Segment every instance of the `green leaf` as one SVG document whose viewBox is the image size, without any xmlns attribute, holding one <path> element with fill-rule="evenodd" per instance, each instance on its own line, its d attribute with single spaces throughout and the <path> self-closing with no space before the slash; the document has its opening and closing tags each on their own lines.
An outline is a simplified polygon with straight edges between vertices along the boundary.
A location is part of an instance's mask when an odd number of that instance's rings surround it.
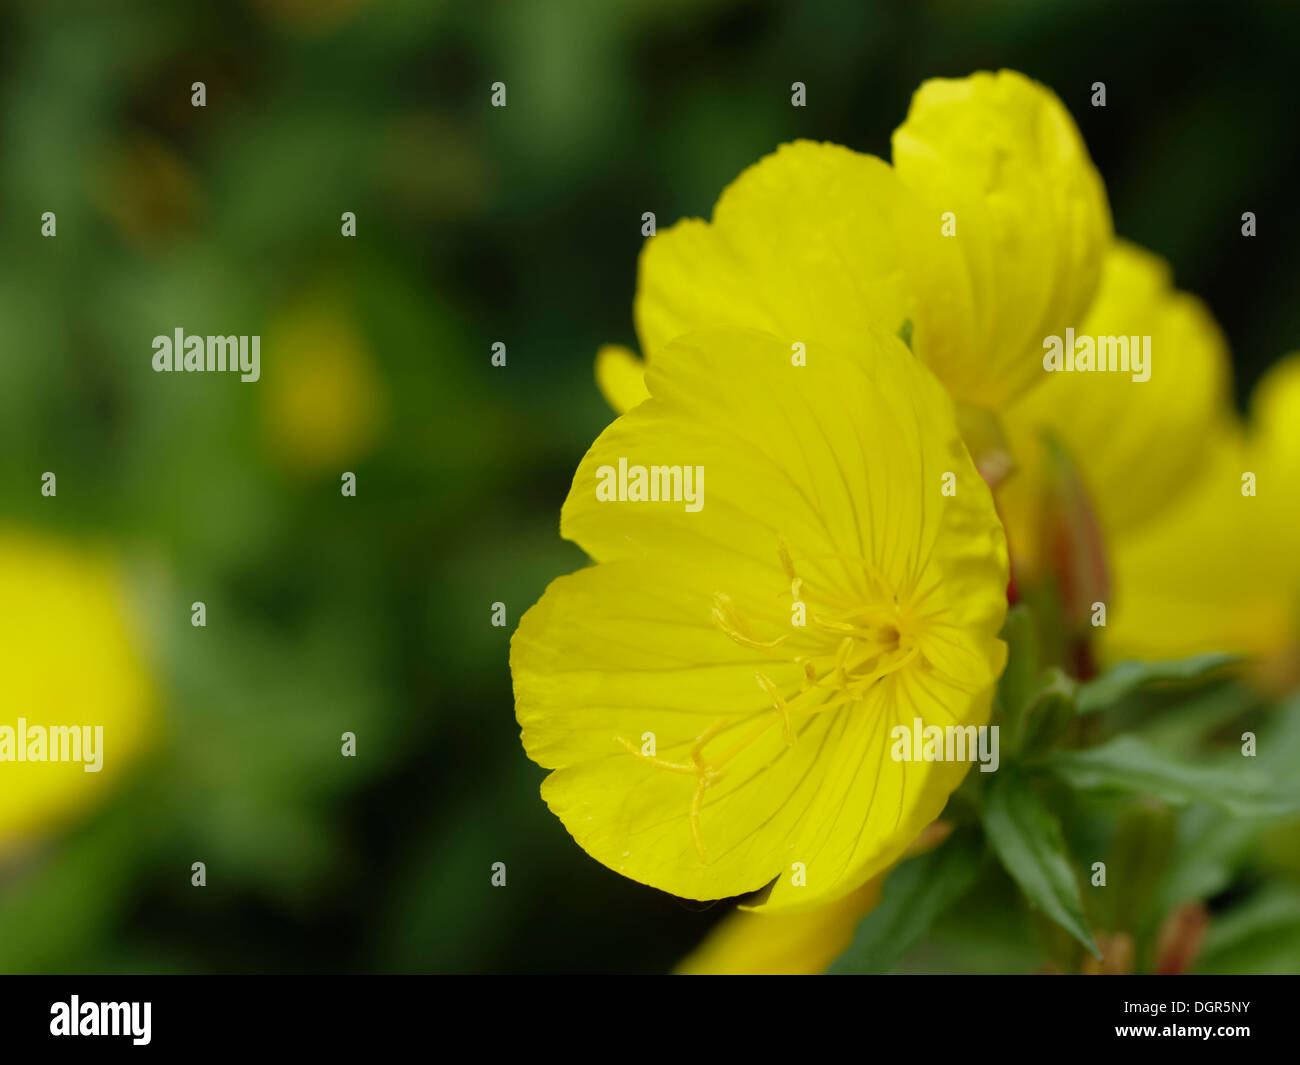
<svg viewBox="0 0 1300 1065">
<path fill-rule="evenodd" d="M 924 937 L 936 919 L 972 887 L 981 865 L 982 851 L 976 832 L 960 830 L 933 851 L 904 861 L 890 873 L 883 886 L 880 902 L 861 920 L 851 944 L 828 971 L 833 974 L 881 973 L 889 971 Z"/>
<path fill-rule="evenodd" d="M 1153 916 L 1151 902 L 1161 886 L 1174 858 L 1178 816 L 1168 804 L 1143 798 L 1129 804 L 1119 818 L 1113 836 L 1105 853 L 1109 888 L 1103 895 L 1103 902 L 1110 905 L 1102 912 L 1094 911 L 1094 919 L 1110 928 L 1134 931 L 1146 927 L 1147 917 L 1161 918 L 1169 911 L 1163 910 Z"/>
<path fill-rule="evenodd" d="M 1231 816 L 1216 808 L 1200 805 L 1184 811 L 1179 819 L 1172 864 L 1165 874 L 1152 904 L 1152 910 L 1162 915 L 1187 901 L 1207 899 L 1228 887 L 1253 852 L 1268 823 L 1258 819 L 1247 820 Z"/>
<path fill-rule="evenodd" d="M 1241 817 L 1270 816 L 1300 811 L 1300 793 L 1294 785 L 1284 786 L 1264 766 L 1243 757 L 1241 766 L 1190 766 L 1174 761 L 1134 736 L 1120 736 L 1100 746 L 1085 750 L 1057 753 L 1048 763 L 1051 769 L 1071 786 L 1084 790 L 1113 789 L 1146 794 L 1174 804 L 1206 802 Z"/>
<path fill-rule="evenodd" d="M 1002 720 L 1009 749 L 1015 753 L 1040 752 L 1049 748 L 1068 726 L 1073 717 L 1076 683 L 1055 666 L 1041 670 L 1038 634 L 1034 615 L 1024 604 L 1009 609 L 1002 635 L 1008 646 L 1008 663 L 999 682 L 998 699 L 1003 715 Z"/>
<path fill-rule="evenodd" d="M 1026 754 L 1038 753 L 1049 749 L 1064 732 L 1074 717 L 1077 684 L 1054 665 L 1043 671 L 1022 714 L 1019 724 L 1019 733 L 1013 737 L 1014 750 Z"/>
<path fill-rule="evenodd" d="M 1039 655 L 1034 617 L 1025 604 L 1017 604 L 1008 610 L 1001 636 L 1008 645 L 1008 660 L 998 685 L 999 698 L 1004 711 L 1006 724 L 1012 731 L 1016 730 L 1019 717 L 1030 698 L 1039 672 Z"/>
<path fill-rule="evenodd" d="M 989 789 L 985 797 L 983 820 L 988 839 L 1003 865 L 1031 902 L 1072 935 L 1096 957 L 1101 956 L 1084 914 L 1077 879 L 1063 838 L 1060 823 L 1023 778 L 1012 771 L 1004 771 Z"/>
<path fill-rule="evenodd" d="M 1183 659 L 1158 662 L 1127 661 L 1115 665 L 1080 689 L 1077 702 L 1077 713 L 1087 714 L 1106 709 L 1140 688 L 1152 684 L 1190 683 L 1206 678 L 1224 667 L 1240 661 L 1240 656 L 1221 653 L 1209 653 Z"/>
<path fill-rule="evenodd" d="M 1264 697 L 1251 686 L 1227 679 L 1212 681 L 1192 691 L 1150 692 L 1143 694 L 1138 702 L 1131 727 L 1118 726 L 1116 732 L 1134 731 L 1157 748 L 1173 755 L 1190 754 L 1203 749 L 1215 731 L 1251 711 L 1268 705 Z"/>
<path fill-rule="evenodd" d="M 1193 968 L 1195 973 L 1259 973 L 1279 975 L 1294 974 L 1300 954 L 1300 892 L 1289 886 L 1274 886 L 1265 889 L 1243 904 L 1216 917 L 1212 923 L 1202 951 Z"/>
</svg>

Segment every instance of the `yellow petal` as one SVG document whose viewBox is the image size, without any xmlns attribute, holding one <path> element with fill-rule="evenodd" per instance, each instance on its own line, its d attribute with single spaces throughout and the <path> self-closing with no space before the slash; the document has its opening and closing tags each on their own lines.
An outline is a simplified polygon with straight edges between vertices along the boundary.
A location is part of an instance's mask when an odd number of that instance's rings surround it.
<svg viewBox="0 0 1300 1065">
<path fill-rule="evenodd" d="M 852 941 L 857 924 L 878 902 L 883 878 L 877 876 L 844 897 L 808 910 L 770 914 L 739 909 L 717 925 L 702 944 L 676 968 L 679 975 L 814 975 L 822 973 L 842 954 Z"/>
<path fill-rule="evenodd" d="M 4 679 L 4 713 L 0 715 L 0 726 L 14 732 L 9 742 L 16 742 L 21 717 L 28 729 L 83 728 L 103 728 L 94 759 L 82 748 L 80 761 L 0 761 L 0 852 L 20 845 L 56 828 L 76 814 L 103 801 L 140 754 L 154 725 L 154 698 L 142 658 L 139 633 L 129 614 L 119 572 L 107 559 L 27 533 L 0 529 L 0 671 Z M 70 734 L 59 733 L 69 741 L 65 754 L 78 754 Z M 99 771 L 85 771 L 99 759 Z"/>
<path fill-rule="evenodd" d="M 902 182 L 925 200 L 928 227 L 939 233 L 949 212 L 955 235 L 944 238 L 960 254 L 961 268 L 955 277 L 945 263 L 927 258 L 912 244 L 908 282 L 914 301 L 914 347 L 959 400 L 998 409 L 1040 381 L 1043 338 L 1080 324 L 1093 295 L 1112 228 L 1104 190 L 1072 118 L 1052 92 L 1016 72 L 926 81 L 915 94 L 908 116 L 893 136 L 893 164 Z"/>
<path fill-rule="evenodd" d="M 644 383 L 645 363 L 627 348 L 616 345 L 603 345 L 597 351 L 595 369 L 597 384 L 606 400 L 615 411 L 621 414 L 631 409 L 648 397 L 649 393 Z"/>
<path fill-rule="evenodd" d="M 1261 379 L 1252 396 L 1250 414 L 1257 450 L 1277 475 L 1286 479 L 1272 486 L 1273 491 L 1268 498 L 1298 498 L 1296 490 L 1300 483 L 1300 352 L 1283 358 Z"/>
<path fill-rule="evenodd" d="M 849 947 L 860 920 L 878 904 L 886 874 L 882 873 L 843 897 L 820 906 L 794 912 L 782 911 L 774 913 L 739 908 L 714 926 L 703 942 L 675 968 L 678 975 L 820 975 Z M 932 849 L 948 835 L 952 826 L 938 821 L 930 825 L 907 850 L 906 857 Z"/>
<path fill-rule="evenodd" d="M 1006 550 L 988 492 L 960 441 L 949 401 L 938 383 L 896 338 L 868 328 L 850 355 L 827 349 L 804 366 L 792 365 L 788 340 L 748 331 L 715 330 L 684 337 L 654 357 L 647 377 L 651 398 L 610 425 L 582 462 L 565 505 L 561 530 L 601 563 L 555 583 L 522 621 L 511 646 L 517 713 L 528 755 L 553 772 L 542 787 L 546 801 L 588 853 L 624 875 L 689 898 L 726 898 L 774 883 L 765 905 L 780 910 L 841 897 L 887 866 L 939 811 L 968 768 L 967 763 L 899 763 L 890 758 L 890 728 L 911 722 L 982 724 L 1006 649 L 995 637 L 1005 612 Z M 651 502 L 600 500 L 597 485 L 619 464 L 704 469 L 702 507 L 689 511 L 682 499 Z M 813 620 L 804 628 L 791 623 L 796 588 Z M 804 665 L 812 667 L 818 684 L 805 688 Z M 843 675 L 833 660 L 846 639 Z M 957 494 L 943 493 L 947 473 Z"/>
<path fill-rule="evenodd" d="M 359 323 L 340 301 L 326 293 L 308 300 L 279 315 L 269 328 L 266 348 L 276 356 L 267 362 L 263 391 L 265 432 L 273 455 L 285 465 L 303 472 L 336 471 L 365 456 L 377 440 L 387 416 L 387 397 Z"/>
<path fill-rule="evenodd" d="M 722 194 L 711 223 L 688 219 L 647 240 L 640 262 L 636 317 L 643 350 L 649 359 L 674 336 L 719 323 L 761 329 L 810 344 L 850 345 L 866 323 L 896 331 L 906 318 L 913 320 L 915 349 L 960 401 L 999 409 L 1038 381 L 1043 337 L 1078 324 L 1091 300 L 1111 231 L 1103 187 L 1070 116 L 1051 92 L 1019 74 L 1005 72 L 924 83 L 893 142 L 894 166 L 838 146 L 803 141 L 785 145 L 747 170 Z M 954 235 L 943 232 L 950 211 Z"/>
<path fill-rule="evenodd" d="M 747 560 L 769 570 L 777 565 L 776 544 L 781 537 L 806 556 L 838 552 L 847 558 L 814 560 L 811 567 L 834 581 L 862 583 L 857 558 L 868 557 L 895 586 L 914 586 L 943 523 L 971 524 L 982 537 L 973 549 L 994 555 L 1001 528 L 985 521 L 983 481 L 966 482 L 970 460 L 960 439 L 952 435 L 952 406 L 940 387 L 895 337 L 867 324 L 847 356 L 836 349 L 808 353 L 807 366 L 792 365 L 789 341 L 752 331 L 710 330 L 684 337 L 648 364 L 647 383 L 653 398 L 608 427 L 582 461 L 562 514 L 561 533 L 598 560 L 659 554 L 715 572 Z M 681 504 L 601 503 L 596 492 L 600 467 L 616 466 L 620 457 L 632 464 L 705 466 L 704 507 L 692 514 Z M 936 498 L 945 472 L 955 473 L 957 496 Z"/>
<path fill-rule="evenodd" d="M 1079 330 L 1079 335 L 1150 338 L 1150 379 L 1136 382 L 1130 372 L 1046 372 L 1039 366 L 1042 383 L 1004 414 L 1003 425 L 1017 470 L 1000 489 L 997 497 L 1015 560 L 1030 570 L 1037 568 L 1039 527 L 1045 483 L 1043 432 L 1060 441 L 1083 480 L 1106 543 L 1125 539 L 1188 492 L 1207 466 L 1220 424 L 1230 413 L 1230 364 L 1225 340 L 1206 308 L 1194 297 L 1172 287 L 1169 269 L 1161 259 L 1132 245 L 1116 241 L 1108 253 L 1097 299 Z"/>
<path fill-rule="evenodd" d="M 1167 658 L 1209 651 L 1232 651 L 1264 660 L 1293 652 L 1300 643 L 1300 554 L 1296 550 L 1296 530 L 1300 528 L 1300 433 L 1300 355 L 1288 356 L 1258 384 L 1252 403 L 1252 422 L 1246 435 L 1230 425 L 1215 435 L 1213 459 L 1192 493 L 1160 518 L 1114 546 L 1117 595 L 1102 645 L 1105 658 Z M 1243 493 L 1249 477 L 1254 477 L 1255 495 Z"/>
<path fill-rule="evenodd" d="M 884 161 L 832 144 L 801 141 L 784 145 L 743 172 L 720 196 L 710 224 L 698 219 L 684 220 L 648 239 L 640 256 L 635 315 L 643 352 L 651 362 L 668 342 L 685 332 L 722 324 L 764 330 L 805 343 L 813 361 L 818 343 L 853 351 L 864 329 L 872 325 L 896 331 L 907 314 L 899 247 L 912 233 L 907 194 Z"/>
</svg>

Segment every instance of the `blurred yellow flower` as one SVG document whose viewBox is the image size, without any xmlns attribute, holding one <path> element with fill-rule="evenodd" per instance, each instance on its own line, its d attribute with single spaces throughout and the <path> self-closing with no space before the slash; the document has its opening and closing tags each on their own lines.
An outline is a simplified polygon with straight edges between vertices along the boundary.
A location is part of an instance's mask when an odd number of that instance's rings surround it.
<svg viewBox="0 0 1300 1065">
<path fill-rule="evenodd" d="M 264 346 L 263 371 L 266 391 L 265 420 L 272 450 L 286 466 L 305 472 L 335 471 L 364 456 L 376 440 L 386 412 L 386 399 L 370 351 L 355 320 L 336 302 L 318 298 L 296 307 L 271 324 Z"/>
<path fill-rule="evenodd" d="M 998 502 L 1018 574 L 1024 577 L 1042 564 L 1040 535 L 1049 477 L 1042 434 L 1047 432 L 1062 445 L 1081 478 L 1097 518 L 1104 547 L 1113 550 L 1189 492 L 1218 452 L 1222 432 L 1231 421 L 1230 366 L 1226 342 L 1209 312 L 1195 297 L 1172 288 L 1168 266 L 1158 257 L 1118 240 L 1107 254 L 1100 288 L 1080 332 L 1092 336 L 1150 336 L 1153 367 L 1149 381 L 1135 383 L 1127 373 L 1044 374 L 1045 381 L 1004 412 L 1002 424 L 1017 469 L 998 490 Z"/>
<path fill-rule="evenodd" d="M 823 973 L 851 944 L 859 921 L 879 903 L 888 870 L 872 878 L 855 891 L 826 904 L 794 912 L 769 913 L 740 908 L 722 919 L 698 946 L 674 969 L 677 975 L 814 975 Z M 904 858 L 932 849 L 949 836 L 952 825 L 937 821 L 927 827 L 907 851 Z"/>
<path fill-rule="evenodd" d="M 678 975 L 815 975 L 823 973 L 851 944 L 857 924 L 878 902 L 884 878 L 882 873 L 840 899 L 804 910 L 772 913 L 741 909 L 725 917 L 675 970 Z"/>
<path fill-rule="evenodd" d="M 657 352 L 646 377 L 651 399 L 613 422 L 581 462 L 562 514 L 562 530 L 599 564 L 555 581 L 520 623 L 510 651 L 518 718 L 528 756 L 550 770 L 542 795 L 582 847 L 613 870 L 683 897 L 726 898 L 773 885 L 762 906 L 785 910 L 842 897 L 887 867 L 941 810 L 969 762 L 898 762 L 889 755 L 892 725 L 982 725 L 1006 651 L 997 635 L 1005 614 L 1006 554 L 990 495 L 959 438 L 950 401 L 937 381 L 894 335 L 865 324 L 850 351 L 825 346 L 808 366 L 792 365 L 792 340 L 751 331 L 714 329 L 684 337 Z M 621 461 L 697 464 L 709 474 L 698 513 L 672 503 L 600 501 L 596 492 L 600 471 Z"/>
<path fill-rule="evenodd" d="M 1279 680 L 1300 680 L 1300 394 L 1300 354 L 1292 354 L 1277 364 L 1255 387 L 1248 428 L 1228 424 L 1211 440 L 1212 456 L 1194 491 L 1113 548 L 1117 590 L 1112 620 L 1102 635 L 1108 657 L 1162 658 L 1208 651 L 1238 652 L 1255 658 Z"/>
<path fill-rule="evenodd" d="M 142 653 L 141 637 L 132 619 L 120 573 L 108 559 L 64 545 L 37 534 L 0 528 L 0 725 L 16 731 L 22 718 L 29 731 L 36 728 L 102 726 L 102 769 L 88 773 L 82 761 L 0 761 L 0 852 L 16 849 L 59 827 L 73 816 L 102 802 L 145 747 L 155 723 L 155 700 Z"/>
</svg>

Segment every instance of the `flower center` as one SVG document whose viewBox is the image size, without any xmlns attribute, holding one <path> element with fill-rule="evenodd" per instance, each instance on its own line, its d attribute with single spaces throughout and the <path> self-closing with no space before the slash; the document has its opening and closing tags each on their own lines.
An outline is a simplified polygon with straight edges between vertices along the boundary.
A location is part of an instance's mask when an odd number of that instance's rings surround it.
<svg viewBox="0 0 1300 1065">
<path fill-rule="evenodd" d="M 874 686 L 918 657 L 917 627 L 910 610 L 900 607 L 897 594 L 888 589 L 871 563 L 864 558 L 843 555 L 808 557 L 809 562 L 831 559 L 849 562 L 862 569 L 862 583 L 850 592 L 821 583 L 815 589 L 798 574 L 786 544 L 781 539 L 777 554 L 790 585 L 792 630 L 768 640 L 759 637 L 726 593 L 715 593 L 712 614 L 715 625 L 732 641 L 779 662 L 797 664 L 802 675 L 797 691 L 784 690 L 763 671 L 755 672 L 757 684 L 772 703 L 768 708 L 716 720 L 693 739 L 689 762 L 676 762 L 642 754 L 634 744 L 619 736 L 619 741 L 629 752 L 666 770 L 695 776 L 697 783 L 689 814 L 693 840 L 702 863 L 707 861 L 700 820 L 707 790 L 726 775 L 726 765 L 778 722 L 782 725 L 786 744 L 793 747 L 801 730 L 797 722 L 863 700 Z M 752 722 L 748 729 L 722 746 L 723 735 Z"/>
</svg>

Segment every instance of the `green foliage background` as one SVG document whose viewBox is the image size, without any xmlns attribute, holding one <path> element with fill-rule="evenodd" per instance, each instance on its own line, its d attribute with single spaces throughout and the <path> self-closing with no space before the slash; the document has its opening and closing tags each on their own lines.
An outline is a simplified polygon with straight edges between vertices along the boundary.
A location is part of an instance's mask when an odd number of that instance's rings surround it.
<svg viewBox="0 0 1300 1065">
<path fill-rule="evenodd" d="M 896 3 L 564 0 L 454 3 L 273 0 L 92 3 L 9 0 L 0 10 L 0 519 L 109 542 L 129 561 L 149 617 L 167 736 L 112 803 L 0 871 L 0 971 L 665 971 L 718 917 L 622 879 L 585 857 L 542 804 L 513 719 L 506 631 L 487 624 L 492 601 L 507 602 L 512 625 L 553 577 L 583 562 L 558 536 L 558 510 L 579 457 L 610 416 L 591 379 L 599 342 L 634 343 L 630 313 L 641 215 L 706 217 L 724 184 L 783 140 L 810 136 L 881 154 L 922 79 L 1008 65 L 1048 83 L 1073 111 L 1108 187 L 1118 232 L 1169 258 L 1179 284 L 1205 299 L 1232 341 L 1240 394 L 1300 336 L 1295 175 L 1300 169 L 1293 78 L 1300 7 L 1267 3 Z M 357 467 L 360 496 L 341 507 L 336 474 L 295 475 L 267 457 L 258 386 L 201 387 L 148 372 L 149 338 L 181 324 L 197 332 L 259 333 L 287 301 L 325 290 L 358 321 L 389 402 L 384 434 Z M 1294 819 L 1248 830 L 1206 806 L 1179 815 L 1177 871 L 1216 912 L 1206 968 L 1295 971 L 1300 965 L 1300 833 Z M 897 965 L 907 970 L 1036 970 L 1054 949 L 996 864 L 981 867 L 978 889 Z M 1212 754 L 1245 716 L 1269 714 L 1290 773 L 1300 757 L 1300 711 L 1148 699 L 1118 711 L 1172 752 Z M 1119 799 L 1067 818 L 1074 845 L 1104 851 L 1132 806 Z M 197 587 L 220 620 L 195 640 L 186 609 Z M 43 507 L 35 486 L 43 469 L 61 469 L 59 507 Z M 161 145 L 187 177 L 172 183 L 140 144 Z M 339 759 L 338 735 L 357 731 L 361 758 Z M 487 357 L 494 340 L 509 345 L 509 368 L 493 371 Z M 189 887 L 190 862 L 208 862 L 209 888 Z M 358 212 L 358 239 L 339 238 L 342 210 Z M 43 210 L 58 211 L 58 240 L 39 237 Z M 508 83 L 509 108 L 489 108 L 489 84 Z M 489 888 L 490 863 L 508 863 L 509 888 Z M 207 109 L 189 107 L 191 81 L 208 82 Z M 1257 212 L 1260 236 L 1240 238 L 1243 210 Z M 808 107 L 789 107 L 793 80 L 808 83 Z M 1088 106 L 1091 83 L 1107 83 L 1108 108 Z"/>
</svg>

